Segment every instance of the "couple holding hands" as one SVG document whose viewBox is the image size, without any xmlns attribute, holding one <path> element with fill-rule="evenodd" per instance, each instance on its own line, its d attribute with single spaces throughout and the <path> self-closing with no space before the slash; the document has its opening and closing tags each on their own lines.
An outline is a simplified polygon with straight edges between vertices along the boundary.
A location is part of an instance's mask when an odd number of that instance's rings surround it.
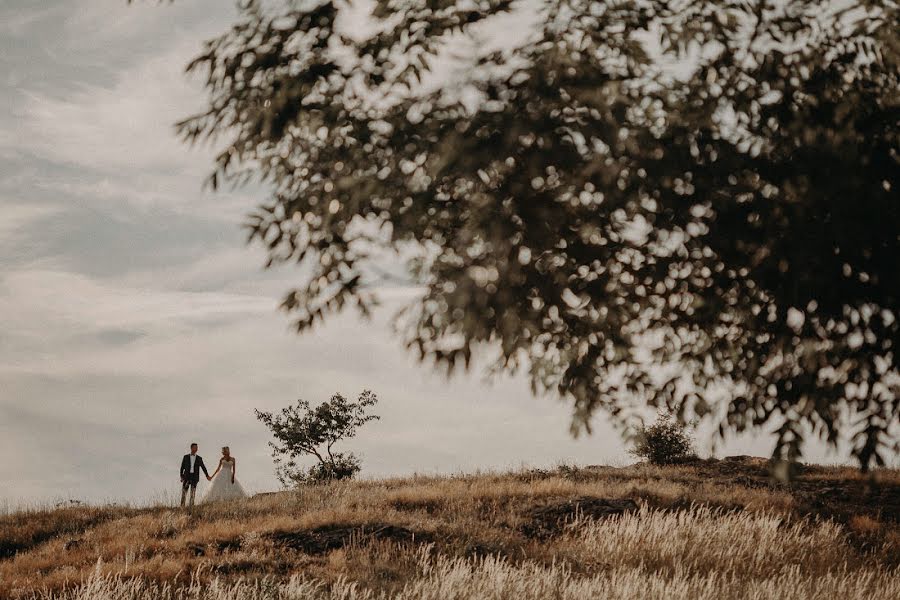
<svg viewBox="0 0 900 600">
<path fill-rule="evenodd" d="M 190 446 L 190 453 L 183 456 L 180 471 L 180 476 L 182 484 L 181 506 L 184 507 L 189 495 L 189 505 L 194 506 L 197 486 L 199 482 L 201 470 L 212 484 L 200 501 L 204 503 L 210 502 L 245 498 L 246 494 L 241 485 L 236 479 L 236 460 L 231 456 L 230 449 L 226 446 L 222 448 L 222 456 L 214 473 L 210 476 L 202 458 L 197 453 L 199 445 L 193 442 Z"/>
</svg>

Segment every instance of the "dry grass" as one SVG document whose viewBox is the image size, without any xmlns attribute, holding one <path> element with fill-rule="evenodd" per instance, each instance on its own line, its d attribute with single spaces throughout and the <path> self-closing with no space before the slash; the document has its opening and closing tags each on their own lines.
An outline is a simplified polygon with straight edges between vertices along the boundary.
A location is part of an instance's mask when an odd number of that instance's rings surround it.
<svg viewBox="0 0 900 600">
<path fill-rule="evenodd" d="M 243 502 L 198 507 L 192 514 L 178 509 L 74 508 L 13 514 L 0 519 L 0 562 L 0 599 L 52 595 L 69 598 L 443 598 L 776 598 L 900 598 L 900 476 L 887 470 L 872 478 L 838 468 L 809 468 L 790 486 L 773 483 L 757 462 L 705 462 L 664 468 L 641 465 L 618 469 L 602 467 L 443 478 L 415 478 L 344 483 L 258 497 Z M 622 515 L 592 513 L 596 506 Z"/>
</svg>

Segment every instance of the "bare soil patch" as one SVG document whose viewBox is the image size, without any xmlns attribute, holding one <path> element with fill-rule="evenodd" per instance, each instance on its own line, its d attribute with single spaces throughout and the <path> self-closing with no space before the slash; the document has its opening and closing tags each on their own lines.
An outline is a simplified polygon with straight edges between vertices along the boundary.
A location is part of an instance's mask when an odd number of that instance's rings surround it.
<svg viewBox="0 0 900 600">
<path fill-rule="evenodd" d="M 361 545 L 372 540 L 386 540 L 401 543 L 426 543 L 432 540 L 430 535 L 423 533 L 418 533 L 401 526 L 382 523 L 371 523 L 369 524 L 339 525 L 326 525 L 307 530 L 278 532 L 271 534 L 271 538 L 281 546 L 312 555 L 323 554 L 333 550 L 353 545 Z"/>
<path fill-rule="evenodd" d="M 560 501 L 548 503 L 535 507 L 528 512 L 529 522 L 522 527 L 522 533 L 531 538 L 546 538 L 560 533 L 566 525 L 577 519 L 587 519 L 591 520 L 607 518 L 639 510 L 637 505 L 632 499 L 611 499 L 583 496 Z"/>
</svg>

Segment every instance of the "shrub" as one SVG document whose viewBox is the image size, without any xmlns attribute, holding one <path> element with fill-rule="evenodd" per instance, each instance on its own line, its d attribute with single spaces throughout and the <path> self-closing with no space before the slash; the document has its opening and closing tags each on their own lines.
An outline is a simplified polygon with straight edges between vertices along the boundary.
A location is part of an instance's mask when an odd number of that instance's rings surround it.
<svg viewBox="0 0 900 600">
<path fill-rule="evenodd" d="M 693 447 L 693 440 L 688 430 L 688 426 L 669 415 L 660 414 L 653 425 L 640 427 L 631 454 L 639 458 L 647 460 L 652 464 L 663 465 L 676 463 L 696 456 Z"/>
<path fill-rule="evenodd" d="M 279 478 L 285 485 L 289 482 L 297 486 L 321 483 L 337 480 L 352 479 L 361 469 L 360 460 L 352 453 L 334 453 L 332 457 L 324 462 L 317 462 L 304 470 L 297 468 L 295 464 L 288 464 L 279 465 Z"/>
</svg>

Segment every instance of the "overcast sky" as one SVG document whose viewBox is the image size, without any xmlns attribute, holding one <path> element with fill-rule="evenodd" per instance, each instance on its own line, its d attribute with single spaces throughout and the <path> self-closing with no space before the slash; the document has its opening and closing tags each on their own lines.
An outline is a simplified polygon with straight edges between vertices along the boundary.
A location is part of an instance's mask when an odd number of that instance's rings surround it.
<svg viewBox="0 0 900 600">
<path fill-rule="evenodd" d="M 126 6 L 125 0 L 5 0 L 0 6 L 0 197 L 0 477 L 0 507 L 68 499 L 145 502 L 177 489 L 177 467 L 189 441 L 197 440 L 208 463 L 215 464 L 220 445 L 229 444 L 239 460 L 239 477 L 251 491 L 276 488 L 265 430 L 253 417 L 252 408 L 277 409 L 300 397 L 317 403 L 337 391 L 351 396 L 368 387 L 378 393 L 380 421 L 367 426 L 349 447 L 363 456 L 365 476 L 552 465 L 559 462 L 622 463 L 628 460 L 621 439 L 598 417 L 593 437 L 572 440 L 568 434 L 569 408 L 551 398 L 533 398 L 522 379 L 486 384 L 478 373 L 448 381 L 406 355 L 386 325 L 392 312 L 410 298 L 410 290 L 385 290 L 385 308 L 368 324 L 348 314 L 301 338 L 289 331 L 287 318 L 276 310 L 279 297 L 293 282 L 291 269 L 262 272 L 263 250 L 245 246 L 239 222 L 260 198 L 258 190 L 214 195 L 200 191 L 210 155 L 187 148 L 174 137 L 172 123 L 202 106 L 201 89 L 183 76 L 183 67 L 205 40 L 225 29 L 234 15 L 231 1 L 211 0 Z M 770 439 L 733 441 L 723 453 L 767 453 Z"/>
</svg>

